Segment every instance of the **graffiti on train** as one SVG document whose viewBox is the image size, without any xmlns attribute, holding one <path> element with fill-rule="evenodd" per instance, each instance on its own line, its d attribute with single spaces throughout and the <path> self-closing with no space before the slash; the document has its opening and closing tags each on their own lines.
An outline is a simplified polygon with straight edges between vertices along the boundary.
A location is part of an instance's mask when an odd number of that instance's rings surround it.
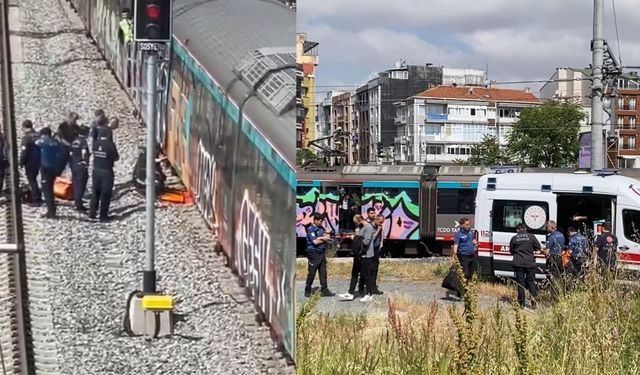
<svg viewBox="0 0 640 375">
<path fill-rule="evenodd" d="M 259 209 L 250 201 L 249 192 L 245 190 L 240 211 L 239 222 L 239 229 L 236 233 L 236 249 L 234 262 L 235 268 L 239 274 L 244 280 L 259 308 L 265 315 L 265 319 L 283 336 L 286 342 L 293 342 L 293 324 L 289 313 L 292 308 L 291 300 L 286 296 L 291 296 L 290 289 L 293 275 L 289 273 L 287 268 L 289 253 L 286 249 L 272 249 L 269 229 L 263 221 Z"/>
<path fill-rule="evenodd" d="M 201 140 L 197 143 L 196 154 L 194 160 L 196 164 L 195 174 L 191 174 L 192 178 L 192 182 L 191 186 L 194 199 L 206 222 L 212 227 L 215 222 L 215 200 L 217 191 L 216 176 L 216 162 L 214 157 L 206 149 Z"/>
<path fill-rule="evenodd" d="M 383 228 L 386 238 L 392 239 L 409 240 L 419 240 L 419 207 L 417 202 L 413 202 L 407 193 L 403 191 L 398 194 L 393 196 L 389 196 L 383 193 L 378 193 L 364 194 L 362 200 L 362 214 L 366 215 L 367 209 L 371 207 L 375 209 L 376 214 L 382 214 L 385 218 L 385 222 Z"/>
<path fill-rule="evenodd" d="M 338 205 L 339 199 L 338 195 L 331 193 L 321 193 L 319 189 L 314 187 L 303 195 L 297 195 L 296 200 L 296 231 L 298 237 L 306 237 L 306 227 L 312 224 L 312 216 L 314 212 L 326 214 L 324 224 L 325 228 L 334 232 L 339 233 L 339 226 Z"/>
</svg>

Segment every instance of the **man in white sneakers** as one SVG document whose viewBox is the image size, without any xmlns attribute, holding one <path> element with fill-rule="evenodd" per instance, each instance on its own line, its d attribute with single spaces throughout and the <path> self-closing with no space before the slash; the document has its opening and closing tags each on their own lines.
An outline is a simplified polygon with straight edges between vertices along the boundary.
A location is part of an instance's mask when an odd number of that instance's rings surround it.
<svg viewBox="0 0 640 375">
<path fill-rule="evenodd" d="M 365 224 L 359 234 L 363 237 L 362 241 L 363 245 L 366 249 L 366 253 L 361 256 L 361 273 L 365 279 L 366 295 L 359 300 L 362 302 L 368 302 L 373 299 L 372 295 L 375 291 L 373 276 L 373 268 L 375 253 L 375 240 L 382 235 L 382 226 L 384 222 L 384 217 L 381 215 L 377 215 L 372 223 Z"/>
</svg>

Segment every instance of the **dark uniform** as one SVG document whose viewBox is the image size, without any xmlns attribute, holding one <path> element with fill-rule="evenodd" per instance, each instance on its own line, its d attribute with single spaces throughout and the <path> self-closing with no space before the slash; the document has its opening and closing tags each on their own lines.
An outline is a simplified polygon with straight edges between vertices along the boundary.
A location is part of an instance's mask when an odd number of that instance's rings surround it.
<svg viewBox="0 0 640 375">
<path fill-rule="evenodd" d="M 617 237 L 613 234 L 607 231 L 598 236 L 595 243 L 598 251 L 598 258 L 601 268 L 604 270 L 608 269 L 609 271 L 614 272 L 615 271 L 616 263 L 618 241 Z"/>
<path fill-rule="evenodd" d="M 518 302 L 522 308 L 525 306 L 525 284 L 532 297 L 532 305 L 535 306 L 535 299 L 537 296 L 537 288 L 535 282 L 535 257 L 534 252 L 542 250 L 539 242 L 533 234 L 527 233 L 526 229 L 523 225 L 519 225 L 517 234 L 510 240 L 509 250 L 513 257 L 513 267 L 515 274 L 516 282 L 518 286 Z"/>
<path fill-rule="evenodd" d="M 57 171 L 59 159 L 59 151 L 60 145 L 57 139 L 51 137 L 51 132 L 49 128 L 43 129 L 41 138 L 35 144 L 40 148 L 41 158 L 41 169 L 40 171 L 42 187 L 42 192 L 44 196 L 47 207 L 46 218 L 54 218 L 56 215 L 56 209 L 54 193 L 54 183 Z"/>
<path fill-rule="evenodd" d="M 571 232 L 576 229 L 570 227 L 569 231 L 570 235 L 568 247 L 571 252 L 570 258 L 573 274 L 577 276 L 582 275 L 582 270 L 588 256 L 588 241 L 583 235 L 578 232 Z"/>
<path fill-rule="evenodd" d="M 93 194 L 91 199 L 89 216 L 94 219 L 99 205 L 100 211 L 100 220 L 108 220 L 109 205 L 110 205 L 114 183 L 114 175 L 113 168 L 114 162 L 119 161 L 119 155 L 115 144 L 110 139 L 110 132 L 106 129 L 100 129 L 98 140 L 94 143 L 92 148 L 94 161 L 92 178 L 93 190 Z"/>
<path fill-rule="evenodd" d="M 327 280 L 327 263 L 325 251 L 326 251 L 326 242 L 324 241 L 318 244 L 312 242 L 325 236 L 325 229 L 321 226 L 316 226 L 312 224 L 307 229 L 307 243 L 308 273 L 305 288 L 305 297 L 309 297 L 311 294 L 311 288 L 317 271 L 319 271 L 319 275 L 321 287 L 321 294 L 324 296 L 331 296 L 334 294 L 328 289 Z"/>
<path fill-rule="evenodd" d="M 83 204 L 83 199 L 86 189 L 88 178 L 88 169 L 90 158 L 90 152 L 87 140 L 87 136 L 90 130 L 87 127 L 83 126 L 79 131 L 77 138 L 72 142 L 70 155 L 71 159 L 72 181 L 74 203 L 77 210 L 85 211 L 86 209 Z"/>
<path fill-rule="evenodd" d="M 33 202 L 40 205 L 42 202 L 42 194 L 38 184 L 37 177 L 40 170 L 40 164 L 41 160 L 40 150 L 35 143 L 39 139 L 39 134 L 32 128 L 27 128 L 22 139 L 21 150 L 19 163 L 25 170 L 26 177 L 31 191 Z"/>
<path fill-rule="evenodd" d="M 97 142 L 100 133 L 103 129 L 107 129 L 110 130 L 108 127 L 108 120 L 104 114 L 100 115 L 99 115 L 92 121 L 91 126 L 91 138 L 93 143 Z"/>
</svg>

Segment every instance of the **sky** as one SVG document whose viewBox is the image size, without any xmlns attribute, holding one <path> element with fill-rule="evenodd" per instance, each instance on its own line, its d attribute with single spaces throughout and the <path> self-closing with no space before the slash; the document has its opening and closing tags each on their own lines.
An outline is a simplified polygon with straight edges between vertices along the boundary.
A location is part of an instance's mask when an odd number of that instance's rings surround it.
<svg viewBox="0 0 640 375">
<path fill-rule="evenodd" d="M 499 83 L 529 80 L 545 80 L 551 77 L 557 67 L 587 67 L 591 62 L 590 43 L 593 31 L 593 1 L 588 0 L 297 0 L 297 32 L 306 32 L 308 40 L 318 42 L 319 63 L 316 69 L 316 101 L 320 102 L 329 90 L 347 90 L 367 81 L 370 75 L 394 66 L 395 61 L 404 60 L 410 65 L 421 65 L 426 63 L 453 68 L 488 69 L 488 78 Z M 640 66 L 640 29 L 637 18 L 640 13 L 640 0 L 604 0 L 604 36 L 617 58 L 618 47 L 613 12 L 614 5 L 617 21 L 622 66 Z M 537 96 L 541 83 L 498 85 L 507 88 L 519 88 L 530 87 Z"/>
</svg>

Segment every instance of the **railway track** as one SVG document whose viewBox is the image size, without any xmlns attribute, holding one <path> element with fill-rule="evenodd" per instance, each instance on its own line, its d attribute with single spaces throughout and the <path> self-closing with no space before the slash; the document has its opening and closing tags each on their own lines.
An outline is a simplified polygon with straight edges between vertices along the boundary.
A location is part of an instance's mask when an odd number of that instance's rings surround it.
<svg viewBox="0 0 640 375">
<path fill-rule="evenodd" d="M 9 159 L 9 166 L 5 180 L 8 186 L 0 201 L 0 219 L 5 224 L 0 232 L 0 359 L 2 374 L 59 374 L 55 344 L 52 340 L 54 333 L 49 298 L 47 271 L 38 268 L 28 269 L 26 265 L 36 258 L 45 256 L 46 247 L 38 245 L 38 224 L 33 212 L 22 212 L 20 186 L 17 162 L 18 153 L 17 132 L 14 110 L 9 28 L 9 9 L 16 4 L 9 4 L 9 0 L 1 0 L 0 13 L 0 65 L 3 133 L 5 136 Z"/>
</svg>

